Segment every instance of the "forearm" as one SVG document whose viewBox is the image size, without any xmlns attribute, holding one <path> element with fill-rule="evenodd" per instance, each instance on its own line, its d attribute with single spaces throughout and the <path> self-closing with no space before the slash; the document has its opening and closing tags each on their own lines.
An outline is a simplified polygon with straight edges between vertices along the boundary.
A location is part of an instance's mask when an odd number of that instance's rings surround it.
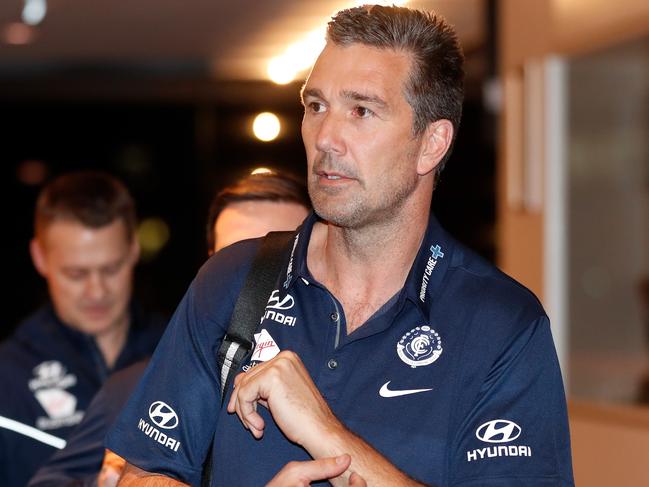
<svg viewBox="0 0 649 487">
<path fill-rule="evenodd" d="M 388 486 L 393 487 L 423 487 L 424 485 L 414 480 L 397 468 L 386 458 L 362 439 L 350 431 L 338 422 L 336 425 L 329 424 L 326 433 L 322 434 L 319 441 L 314 441 L 306 448 L 314 458 L 330 457 L 346 453 L 350 455 L 352 459 L 350 466 L 344 474 L 339 477 L 329 480 L 334 487 L 340 487 L 347 486 L 348 479 L 352 472 L 358 473 L 367 481 L 367 485 L 373 487 Z"/>
<path fill-rule="evenodd" d="M 178 487 L 187 486 L 189 485 L 167 477 L 147 472 L 136 467 L 128 463 L 117 486 L 119 487 L 128 487 L 132 486 L 143 487 Z"/>
</svg>

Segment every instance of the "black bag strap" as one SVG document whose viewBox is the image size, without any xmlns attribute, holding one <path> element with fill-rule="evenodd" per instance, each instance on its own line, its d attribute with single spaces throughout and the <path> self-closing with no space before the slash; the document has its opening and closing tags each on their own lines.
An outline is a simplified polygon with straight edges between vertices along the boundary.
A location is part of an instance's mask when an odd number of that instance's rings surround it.
<svg viewBox="0 0 649 487">
<path fill-rule="evenodd" d="M 227 391 L 233 380 L 234 376 L 252 350 L 254 345 L 253 336 L 269 297 L 278 281 L 278 277 L 284 262 L 282 258 L 294 232 L 271 232 L 262 241 L 253 261 L 245 282 L 234 307 L 228 330 L 217 353 L 217 361 L 221 382 L 221 399 L 223 403 Z"/>
<path fill-rule="evenodd" d="M 271 294 L 279 281 L 279 275 L 285 260 L 283 258 L 288 252 L 288 246 L 295 232 L 271 232 L 262 241 L 256 254 L 234 307 L 229 326 L 226 334 L 217 353 L 217 362 L 221 386 L 221 404 L 223 404 L 227 392 L 236 374 L 253 349 L 253 336 Z M 205 463 L 201 485 L 205 487 L 210 485 L 211 479 L 211 456 L 212 448 L 210 447 Z"/>
</svg>

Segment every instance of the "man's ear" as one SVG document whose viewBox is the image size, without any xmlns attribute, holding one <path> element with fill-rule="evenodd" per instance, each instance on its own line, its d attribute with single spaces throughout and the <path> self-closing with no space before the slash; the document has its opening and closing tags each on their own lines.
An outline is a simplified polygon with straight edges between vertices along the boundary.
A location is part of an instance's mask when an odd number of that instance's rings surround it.
<svg viewBox="0 0 649 487">
<path fill-rule="evenodd" d="M 45 257 L 45 251 L 42 245 L 35 236 L 30 242 L 29 248 L 32 261 L 36 269 L 41 276 L 46 277 L 48 272 L 47 265 L 47 261 Z"/>
<path fill-rule="evenodd" d="M 140 255 L 141 249 L 138 237 L 135 235 L 132 240 L 130 251 L 132 259 L 132 261 L 134 264 L 138 262 Z"/>
<path fill-rule="evenodd" d="M 422 138 L 422 148 L 417 166 L 417 171 L 420 176 L 424 176 L 434 170 L 443 159 L 452 144 L 454 130 L 452 123 L 446 119 L 441 119 L 429 124 Z"/>
</svg>

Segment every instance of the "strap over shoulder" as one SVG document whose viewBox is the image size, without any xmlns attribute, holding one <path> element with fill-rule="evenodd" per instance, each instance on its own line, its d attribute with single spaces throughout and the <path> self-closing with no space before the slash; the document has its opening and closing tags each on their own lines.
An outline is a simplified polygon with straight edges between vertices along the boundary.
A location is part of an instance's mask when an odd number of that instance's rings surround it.
<svg viewBox="0 0 649 487">
<path fill-rule="evenodd" d="M 270 295 L 277 285 L 279 278 L 279 274 L 287 257 L 289 249 L 289 244 L 295 232 L 270 232 L 263 240 L 255 256 L 234 308 L 229 327 L 217 354 L 218 369 L 220 374 L 221 392 L 222 403 L 235 374 L 239 369 L 253 348 L 253 336 Z"/>
</svg>

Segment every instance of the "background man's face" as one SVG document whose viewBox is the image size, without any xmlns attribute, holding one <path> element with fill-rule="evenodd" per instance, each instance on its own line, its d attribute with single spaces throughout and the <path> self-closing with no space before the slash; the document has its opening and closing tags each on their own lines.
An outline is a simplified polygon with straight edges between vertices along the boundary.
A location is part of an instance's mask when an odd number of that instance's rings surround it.
<svg viewBox="0 0 649 487">
<path fill-rule="evenodd" d="M 390 212 L 395 212 L 414 191 L 419 181 L 416 167 L 422 139 L 412 137 L 413 113 L 403 94 L 404 85 L 410 70 L 410 55 L 389 49 L 380 49 L 358 44 L 343 47 L 329 43 L 316 62 L 303 91 L 305 110 L 302 126 L 302 134 L 308 162 L 308 189 L 315 210 L 323 218 L 335 224 L 348 227 L 357 227 L 372 222 L 382 222 Z"/>
<path fill-rule="evenodd" d="M 31 248 L 33 259 L 38 271 L 47 281 L 50 296 L 57 314 L 64 323 L 87 334 L 98 335 L 120 326 L 126 326 L 128 322 L 128 305 L 131 297 L 133 269 L 139 255 L 139 247 L 136 240 L 128 241 L 125 224 L 119 220 L 100 228 L 89 228 L 71 220 L 57 220 L 48 225 L 39 237 L 33 240 Z"/>
<path fill-rule="evenodd" d="M 300 204 L 289 202 L 259 201 L 234 202 L 226 206 L 219 215 L 214 225 L 215 243 L 214 252 L 237 241 L 264 236 L 271 231 L 284 231 L 293 230 L 299 226 L 308 214 L 308 210 Z"/>
</svg>

